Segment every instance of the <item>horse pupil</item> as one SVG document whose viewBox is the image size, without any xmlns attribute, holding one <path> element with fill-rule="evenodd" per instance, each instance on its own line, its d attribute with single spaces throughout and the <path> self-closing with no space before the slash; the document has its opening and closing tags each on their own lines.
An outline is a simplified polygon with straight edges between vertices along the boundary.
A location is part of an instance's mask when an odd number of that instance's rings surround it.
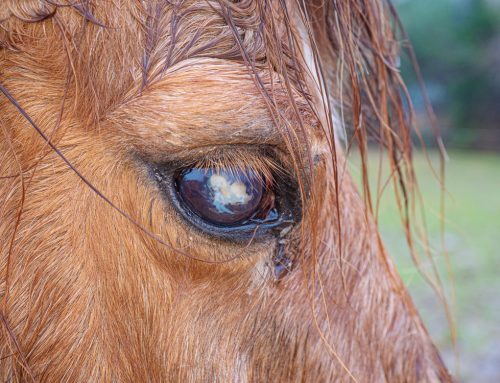
<svg viewBox="0 0 500 383">
<path fill-rule="evenodd" d="M 177 178 L 177 188 L 182 201 L 194 213 L 203 219 L 213 224 L 224 226 L 235 226 L 244 224 L 259 213 L 262 199 L 265 191 L 265 187 L 261 179 L 254 172 L 250 172 L 205 168 L 190 168 L 182 171 Z"/>
</svg>

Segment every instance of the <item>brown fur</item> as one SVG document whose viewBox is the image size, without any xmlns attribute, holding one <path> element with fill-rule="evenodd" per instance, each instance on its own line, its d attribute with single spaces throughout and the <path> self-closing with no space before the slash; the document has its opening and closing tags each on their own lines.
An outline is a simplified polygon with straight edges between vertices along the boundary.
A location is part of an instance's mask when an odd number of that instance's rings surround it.
<svg viewBox="0 0 500 383">
<path fill-rule="evenodd" d="M 382 244 L 368 205 L 363 202 L 347 173 L 332 119 L 334 108 L 354 130 L 363 152 L 370 127 L 378 126 L 381 140 L 389 147 L 394 167 L 398 155 L 409 160 L 409 134 L 399 94 L 400 79 L 390 64 L 397 54 L 386 5 L 382 0 L 353 0 L 336 2 L 220 1 L 84 1 L 75 5 L 38 0 L 8 1 L 0 12 L 0 84 L 13 98 L 0 97 L 0 243 L 1 297 L 0 380 L 11 381 L 82 382 L 333 382 L 427 382 L 451 380 Z M 215 239 L 193 228 L 168 204 L 144 164 L 175 159 L 187 163 L 201 157 L 208 161 L 222 144 L 228 156 L 214 161 L 248 164 L 265 169 L 274 166 L 242 148 L 267 146 L 278 152 L 286 171 L 296 175 L 302 191 L 303 218 L 293 230 L 286 250 L 294 269 L 278 281 L 273 277 L 271 260 L 278 244 L 270 239 L 240 243 Z M 20 112 L 16 103 L 46 136 L 45 141 Z"/>
</svg>

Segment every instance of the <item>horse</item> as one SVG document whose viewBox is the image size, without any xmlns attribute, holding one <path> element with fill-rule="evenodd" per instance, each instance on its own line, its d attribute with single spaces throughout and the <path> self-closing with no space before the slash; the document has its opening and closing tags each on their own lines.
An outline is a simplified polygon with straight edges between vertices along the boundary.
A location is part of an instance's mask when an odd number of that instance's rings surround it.
<svg viewBox="0 0 500 383">
<path fill-rule="evenodd" d="M 398 63 L 400 48 L 396 13 L 388 0 L 165 0 L 137 1 L 3 0 L 0 12 L 0 290 L 1 303 L 0 378 L 7 382 L 448 382 L 452 380 L 381 240 L 370 199 L 367 176 L 367 146 L 373 137 L 384 147 L 403 197 L 401 210 L 410 204 L 412 129 Z M 347 151 L 355 145 L 360 152 L 363 180 L 360 192 L 348 169 Z"/>
</svg>

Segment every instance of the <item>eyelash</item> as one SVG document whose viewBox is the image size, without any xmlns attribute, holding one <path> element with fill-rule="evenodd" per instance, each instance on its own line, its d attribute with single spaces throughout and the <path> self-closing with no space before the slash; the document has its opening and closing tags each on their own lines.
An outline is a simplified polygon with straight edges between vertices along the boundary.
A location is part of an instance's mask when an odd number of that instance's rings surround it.
<svg viewBox="0 0 500 383">
<path fill-rule="evenodd" d="M 233 241 L 253 240 L 278 234 L 284 227 L 299 221 L 301 213 L 297 184 L 294 178 L 280 166 L 272 166 L 262 170 L 260 174 L 265 182 L 263 198 L 273 198 L 274 206 L 271 215 L 262 219 L 252 218 L 233 225 L 222 225 L 203 218 L 193 210 L 193 206 L 187 203 L 180 193 L 179 176 L 191 169 L 206 169 L 213 172 L 235 171 L 240 164 L 230 163 L 231 157 L 227 156 L 216 162 L 217 166 L 209 165 L 214 163 L 205 158 L 188 165 L 180 163 L 173 163 L 155 164 L 150 168 L 165 198 L 188 224 L 204 234 L 221 239 Z M 257 166 L 266 163 L 278 163 L 275 158 L 271 157 L 267 154 L 260 154 L 267 157 L 254 162 Z M 250 168 L 250 172 L 258 172 L 263 169 Z"/>
</svg>

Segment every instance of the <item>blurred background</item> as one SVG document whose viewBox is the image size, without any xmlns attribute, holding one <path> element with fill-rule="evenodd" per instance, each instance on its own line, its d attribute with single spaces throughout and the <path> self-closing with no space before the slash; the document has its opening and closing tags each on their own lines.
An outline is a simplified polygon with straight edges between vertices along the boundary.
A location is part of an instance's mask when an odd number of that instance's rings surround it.
<svg viewBox="0 0 500 383">
<path fill-rule="evenodd" d="M 500 0 L 393 0 L 414 48 L 447 150 L 445 208 L 446 208 L 444 238 L 451 262 L 454 282 L 450 284 L 442 249 L 439 211 L 441 189 L 422 150 L 415 153 L 415 165 L 425 208 L 426 222 L 434 262 L 441 272 L 456 322 L 459 362 L 457 363 L 448 324 L 443 308 L 429 284 L 423 280 L 411 259 L 404 237 L 399 214 L 392 193 L 386 192 L 380 202 L 379 223 L 383 237 L 409 290 L 448 366 L 459 382 L 499 383 L 500 377 Z M 402 57 L 401 68 L 414 103 L 419 127 L 429 148 L 430 163 L 439 170 L 439 155 L 434 146 L 434 139 L 417 78 L 409 60 Z M 378 154 L 374 149 L 371 174 L 375 177 L 378 170 Z M 431 261 L 422 261 L 422 268 L 432 268 Z"/>
</svg>

